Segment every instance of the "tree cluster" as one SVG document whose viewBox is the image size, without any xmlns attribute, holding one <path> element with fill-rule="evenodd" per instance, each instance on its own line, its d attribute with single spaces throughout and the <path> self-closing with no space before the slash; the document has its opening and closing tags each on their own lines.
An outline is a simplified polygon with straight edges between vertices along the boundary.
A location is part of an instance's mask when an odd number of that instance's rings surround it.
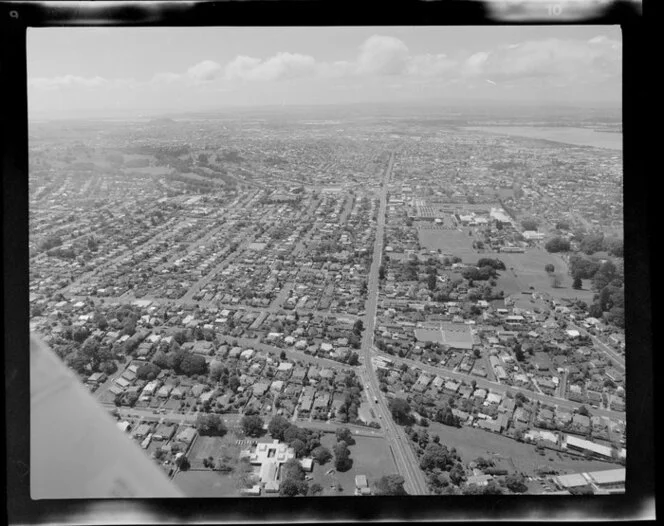
<svg viewBox="0 0 664 526">
<path fill-rule="evenodd" d="M 592 279 L 600 267 L 600 263 L 594 260 L 578 254 L 575 254 L 569 257 L 569 269 L 570 273 L 574 278 L 578 277 L 582 279 Z"/>
<path fill-rule="evenodd" d="M 245 415 L 241 420 L 240 424 L 242 428 L 245 435 L 252 437 L 258 437 L 262 435 L 264 430 L 263 431 L 264 421 L 260 416 L 256 415 Z"/>
<path fill-rule="evenodd" d="M 470 281 L 485 281 L 497 277 L 497 273 L 494 267 L 489 265 L 485 265 L 478 268 L 474 267 L 467 267 L 462 270 L 462 276 L 466 279 Z"/>
<path fill-rule="evenodd" d="M 223 421 L 219 415 L 213 414 L 202 414 L 197 417 L 196 426 L 198 433 L 202 436 L 221 436 L 226 435 L 227 429 Z"/>
<path fill-rule="evenodd" d="M 522 221 L 521 224 L 525 231 L 536 231 L 538 228 L 539 224 L 537 220 L 533 218 L 527 218 Z"/>
<path fill-rule="evenodd" d="M 350 451 L 346 442 L 345 441 L 337 442 L 333 448 L 335 461 L 335 467 L 337 471 L 342 472 L 346 472 L 352 468 L 353 462 L 350 456 Z"/>
<path fill-rule="evenodd" d="M 504 493 L 502 488 L 496 481 L 492 479 L 485 486 L 471 485 L 465 485 L 462 489 L 463 495 L 501 495 Z"/>
<path fill-rule="evenodd" d="M 435 419 L 438 422 L 448 426 L 457 427 L 461 427 L 461 423 L 459 418 L 453 414 L 452 409 L 449 404 L 446 404 L 436 412 Z"/>
<path fill-rule="evenodd" d="M 179 343 L 174 339 L 169 348 L 170 350 L 165 353 L 163 349 L 159 349 L 152 358 L 152 363 L 162 368 L 170 369 L 179 374 L 183 374 L 187 376 L 193 376 L 204 375 L 208 373 L 208 365 L 203 356 L 193 353 L 181 349 Z"/>
<path fill-rule="evenodd" d="M 450 490 L 450 486 L 460 486 L 466 479 L 465 472 L 461 463 L 461 459 L 455 449 L 450 450 L 445 446 L 435 440 L 430 442 L 426 441 L 423 452 L 420 459 L 420 467 L 425 471 L 429 485 L 434 492 L 438 494 L 443 494 Z M 422 447 L 422 441 L 419 446 Z"/>
<path fill-rule="evenodd" d="M 320 432 L 309 429 L 299 427 L 282 416 L 274 416 L 268 424 L 268 431 L 273 438 L 284 442 L 294 449 L 297 457 L 299 458 L 311 455 L 322 464 L 329 460 L 329 451 L 325 448 L 320 449 Z"/>
<path fill-rule="evenodd" d="M 389 407 L 393 418 L 396 423 L 402 425 L 409 425 L 413 422 L 413 418 L 410 412 L 411 408 L 406 400 L 399 398 L 392 398 L 389 403 Z"/>
<path fill-rule="evenodd" d="M 375 493 L 379 495 L 391 496 L 408 495 L 404 488 L 405 479 L 401 475 L 395 474 L 381 476 L 382 477 L 375 482 Z"/>
<path fill-rule="evenodd" d="M 154 380 L 160 372 L 161 370 L 158 366 L 153 363 L 145 363 L 138 368 L 136 372 L 137 379 L 146 380 Z"/>
<path fill-rule="evenodd" d="M 553 253 L 562 252 L 566 252 L 570 250 L 570 243 L 565 239 L 561 237 L 557 236 L 549 240 L 545 245 L 545 249 L 549 252 Z"/>
<path fill-rule="evenodd" d="M 496 270 L 506 270 L 506 266 L 505 266 L 504 262 L 496 258 L 495 259 L 491 258 L 482 258 L 477 262 L 477 266 L 480 267 L 489 266 Z"/>
</svg>

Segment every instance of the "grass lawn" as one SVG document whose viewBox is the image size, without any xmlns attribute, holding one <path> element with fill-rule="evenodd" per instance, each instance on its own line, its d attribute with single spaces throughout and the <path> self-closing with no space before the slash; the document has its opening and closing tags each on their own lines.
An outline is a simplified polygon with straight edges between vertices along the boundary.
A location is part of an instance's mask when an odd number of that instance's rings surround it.
<svg viewBox="0 0 664 526">
<path fill-rule="evenodd" d="M 429 250 L 436 250 L 440 249 L 442 254 L 449 254 L 460 257 L 463 262 L 474 263 L 482 256 L 478 254 L 476 250 L 471 247 L 475 237 L 467 235 L 467 230 L 460 231 L 456 229 L 449 230 L 435 229 L 418 229 L 418 238 L 421 246 Z"/>
<path fill-rule="evenodd" d="M 586 301 L 592 301 L 593 293 L 586 284 L 582 290 L 576 290 L 572 288 L 572 278 L 568 273 L 568 268 L 566 263 L 559 255 L 548 253 L 545 249 L 529 249 L 524 253 L 501 253 L 487 252 L 481 257 L 497 258 L 505 263 L 507 270 L 499 272 L 498 284 L 497 289 L 505 291 L 506 295 L 518 295 L 523 291 L 529 291 L 532 285 L 535 291 L 548 293 L 557 298 L 576 298 Z M 543 268 L 548 264 L 554 265 L 555 273 L 560 279 L 560 287 L 554 288 L 550 277 Z M 529 296 L 523 295 L 522 303 L 529 303 Z"/>
<path fill-rule="evenodd" d="M 450 448 L 455 447 L 466 465 L 478 457 L 492 458 L 498 466 L 508 470 L 522 472 L 528 476 L 534 476 L 537 468 L 543 466 L 557 470 L 562 473 L 572 473 L 603 470 L 621 467 L 607 462 L 579 460 L 547 450 L 543 457 L 537 453 L 534 446 L 521 443 L 507 437 L 479 429 L 468 427 L 463 427 L 459 429 L 432 422 L 427 430 L 430 435 L 438 434 L 440 438 L 440 443 Z"/>
<path fill-rule="evenodd" d="M 235 444 L 236 439 L 231 433 L 223 437 L 212 437 L 198 436 L 189 453 L 188 457 L 193 468 L 202 468 L 204 459 L 212 456 L 215 462 L 223 456 L 228 459 L 232 463 L 236 463 L 240 452 L 240 447 Z"/>
<path fill-rule="evenodd" d="M 381 476 L 398 473 L 389 446 L 383 438 L 359 437 L 354 437 L 357 443 L 349 447 L 353 464 L 352 468 L 344 473 L 335 472 L 329 475 L 325 473 L 334 467 L 334 458 L 323 466 L 315 463 L 313 474 L 314 481 L 320 484 L 324 490 L 322 495 L 328 495 L 353 496 L 355 488 L 355 476 L 362 474 L 366 475 L 370 485 Z M 336 437 L 332 434 L 325 434 L 321 439 L 322 445 L 331 450 L 336 442 Z M 339 492 L 329 486 L 341 483 L 343 491 Z"/>
<path fill-rule="evenodd" d="M 206 470 L 194 471 L 190 470 L 185 472 L 178 472 L 173 479 L 175 483 L 187 497 L 204 498 L 227 497 L 234 497 L 241 496 L 234 476 L 210 470 Z"/>
</svg>

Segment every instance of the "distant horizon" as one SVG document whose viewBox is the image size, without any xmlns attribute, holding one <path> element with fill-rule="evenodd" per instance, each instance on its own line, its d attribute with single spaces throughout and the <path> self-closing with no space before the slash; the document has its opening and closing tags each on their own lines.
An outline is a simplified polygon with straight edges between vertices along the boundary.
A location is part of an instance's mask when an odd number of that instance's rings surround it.
<svg viewBox="0 0 664 526">
<path fill-rule="evenodd" d="M 472 108 L 479 110 L 486 109 L 514 108 L 535 109 L 543 112 L 569 109 L 618 111 L 622 110 L 622 101 L 582 101 L 548 102 L 543 103 L 529 100 L 519 101 L 511 101 L 483 99 L 449 99 L 440 101 L 424 100 L 420 101 L 368 102 L 323 102 L 315 104 L 255 104 L 218 106 L 202 109 L 183 109 L 167 108 L 159 109 L 123 108 L 112 110 L 73 110 L 64 115 L 55 115 L 44 112 L 29 112 L 29 121 L 43 120 L 50 121 L 90 119 L 143 118 L 171 118 L 175 120 L 179 116 L 191 115 L 202 116 L 206 114 L 241 113 L 263 110 L 273 112 L 281 110 L 287 114 L 289 110 L 310 109 L 314 111 L 318 109 L 347 108 L 360 106 L 370 108 L 384 109 L 395 108 L 411 108 L 447 111 L 458 109 L 462 111 Z"/>
<path fill-rule="evenodd" d="M 223 111 L 240 108 L 311 107 L 368 104 L 406 105 L 413 104 L 468 104 L 607 107 L 619 105 L 622 97 L 622 48 L 620 28 L 610 26 L 462 27 L 339 27 L 65 28 L 30 28 L 27 38 L 29 112 L 35 115 L 114 115 L 139 112 L 143 114 Z"/>
</svg>

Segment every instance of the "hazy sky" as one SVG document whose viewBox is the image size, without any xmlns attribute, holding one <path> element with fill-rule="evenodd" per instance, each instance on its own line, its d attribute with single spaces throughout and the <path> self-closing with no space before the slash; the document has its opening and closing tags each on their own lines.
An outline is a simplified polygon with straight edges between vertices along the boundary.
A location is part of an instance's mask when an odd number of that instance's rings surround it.
<svg viewBox="0 0 664 526">
<path fill-rule="evenodd" d="M 548 103 L 621 101 L 621 36 L 618 26 L 444 27 L 405 27 L 313 28 L 36 28 L 28 31 L 29 102 L 31 114 L 93 111 L 100 114 L 111 110 L 162 111 L 201 110 L 243 105 L 320 104 L 373 101 L 380 102 L 414 101 L 420 99 L 493 99 L 497 101 L 539 101 Z"/>
</svg>

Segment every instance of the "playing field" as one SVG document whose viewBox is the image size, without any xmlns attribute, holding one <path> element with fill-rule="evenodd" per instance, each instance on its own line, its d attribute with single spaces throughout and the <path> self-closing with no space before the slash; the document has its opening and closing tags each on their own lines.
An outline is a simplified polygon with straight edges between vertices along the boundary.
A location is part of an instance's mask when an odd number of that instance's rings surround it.
<svg viewBox="0 0 664 526">
<path fill-rule="evenodd" d="M 202 498 L 237 497 L 240 495 L 235 478 L 231 475 L 223 474 L 217 471 L 207 470 L 194 471 L 190 470 L 185 472 L 178 472 L 173 480 L 178 487 L 187 497 Z"/>
<path fill-rule="evenodd" d="M 474 237 L 468 235 L 467 230 L 449 229 L 418 229 L 418 237 L 420 245 L 424 248 L 430 250 L 440 250 L 442 254 L 446 254 L 460 257 L 464 262 L 473 263 L 480 257 L 475 249 L 472 248 Z"/>
<path fill-rule="evenodd" d="M 192 468 L 203 468 L 203 460 L 211 456 L 215 462 L 223 455 L 235 459 L 239 458 L 240 449 L 233 441 L 233 437 L 229 436 L 223 437 L 208 437 L 198 436 L 188 455 Z"/>
<path fill-rule="evenodd" d="M 555 469 L 562 473 L 574 473 L 609 469 L 621 467 L 607 462 L 579 460 L 547 450 L 543 456 L 538 454 L 534 446 L 521 443 L 504 436 L 479 429 L 470 427 L 455 428 L 432 422 L 427 430 L 430 435 L 437 434 L 440 438 L 440 443 L 450 448 L 455 447 L 462 458 L 462 462 L 466 465 L 478 457 L 491 458 L 502 468 L 523 473 L 530 476 L 536 475 L 535 470 L 539 467 L 545 467 Z"/>
<path fill-rule="evenodd" d="M 356 444 L 349 447 L 353 464 L 352 468 L 345 473 L 335 472 L 329 475 L 325 473 L 334 467 L 334 458 L 322 466 L 316 463 L 314 467 L 313 475 L 314 481 L 320 484 L 323 488 L 323 495 L 331 495 L 348 496 L 354 494 L 355 486 L 355 475 L 366 475 L 369 485 L 382 476 L 397 473 L 395 464 L 388 444 L 383 438 L 355 437 Z M 325 434 L 321 439 L 322 444 L 331 451 L 336 442 L 335 434 Z M 341 483 L 343 491 L 339 492 L 331 486 Z"/>
<path fill-rule="evenodd" d="M 497 281 L 497 288 L 504 291 L 506 296 L 511 295 L 518 295 L 522 292 L 529 292 L 531 285 L 538 292 L 545 292 L 556 298 L 576 298 L 586 301 L 592 301 L 593 292 L 585 286 L 583 290 L 576 290 L 572 288 L 572 278 L 568 273 L 567 263 L 559 255 L 548 253 L 545 249 L 532 248 L 523 253 L 484 253 L 481 257 L 496 258 L 504 262 L 507 270 L 499 272 L 499 277 Z M 552 264 L 554 268 L 554 274 L 560 279 L 559 287 L 554 287 L 552 277 L 545 270 L 546 264 Z M 528 297 L 524 296 L 524 301 L 528 301 Z"/>
</svg>

